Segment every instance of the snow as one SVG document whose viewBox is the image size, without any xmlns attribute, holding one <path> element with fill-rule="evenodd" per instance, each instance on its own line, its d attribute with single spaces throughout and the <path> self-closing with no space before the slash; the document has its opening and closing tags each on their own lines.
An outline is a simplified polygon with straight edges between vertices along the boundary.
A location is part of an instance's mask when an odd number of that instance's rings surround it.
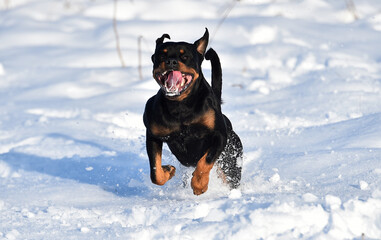
<svg viewBox="0 0 381 240">
<path fill-rule="evenodd" d="M 59 1 L 55 0 L 0 1 L 0 239 L 362 239 L 381 239 L 381 27 L 381 2 L 376 0 L 355 1 L 355 15 L 347 9 L 345 1 L 311 0 L 244 0 L 235 2 L 211 0 L 182 1 L 117 1 L 117 24 L 121 47 L 127 67 L 122 69 L 117 53 L 113 27 L 114 1 L 98 0 Z M 148 158 L 145 149 L 145 129 L 141 118 L 145 103 L 159 88 L 151 76 L 152 67 L 151 58 L 156 38 L 167 32 L 174 41 L 193 42 L 202 36 L 206 26 L 212 34 L 210 44 L 220 55 L 224 75 L 223 96 L 223 112 L 230 118 L 245 147 L 241 188 L 230 191 L 212 170 L 209 190 L 201 196 L 193 196 L 190 184 L 193 169 L 182 167 L 166 147 L 163 151 L 163 162 L 177 167 L 177 175 L 162 187 L 150 183 Z M 138 40 L 141 36 L 143 80 L 139 78 Z M 210 79 L 210 62 L 204 61 L 203 66 L 205 76 Z M 218 23 L 231 6 L 230 13 L 217 30 Z"/>
</svg>

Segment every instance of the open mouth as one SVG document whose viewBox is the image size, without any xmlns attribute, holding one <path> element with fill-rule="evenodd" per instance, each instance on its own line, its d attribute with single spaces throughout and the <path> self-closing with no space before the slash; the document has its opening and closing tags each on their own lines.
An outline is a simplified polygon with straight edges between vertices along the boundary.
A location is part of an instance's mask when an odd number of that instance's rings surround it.
<svg viewBox="0 0 381 240">
<path fill-rule="evenodd" d="M 188 73 L 183 73 L 180 71 L 175 71 L 169 70 L 162 73 L 158 73 L 154 76 L 159 84 L 164 91 L 166 95 L 171 97 L 173 96 L 177 96 L 179 95 L 187 89 L 191 83 L 193 79 L 193 75 Z"/>
</svg>

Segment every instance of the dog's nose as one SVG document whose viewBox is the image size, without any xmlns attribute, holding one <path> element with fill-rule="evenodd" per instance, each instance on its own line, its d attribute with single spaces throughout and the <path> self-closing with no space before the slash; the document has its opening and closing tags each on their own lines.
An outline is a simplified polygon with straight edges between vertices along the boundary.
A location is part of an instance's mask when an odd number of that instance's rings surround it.
<svg viewBox="0 0 381 240">
<path fill-rule="evenodd" d="M 178 61 L 175 59 L 168 59 L 166 62 L 167 67 L 171 68 L 173 69 L 178 67 Z"/>
</svg>

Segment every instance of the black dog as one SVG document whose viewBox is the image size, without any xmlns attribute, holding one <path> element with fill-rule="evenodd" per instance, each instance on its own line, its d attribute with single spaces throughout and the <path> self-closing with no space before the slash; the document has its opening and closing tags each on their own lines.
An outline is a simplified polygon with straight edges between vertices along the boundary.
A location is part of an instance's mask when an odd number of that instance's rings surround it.
<svg viewBox="0 0 381 240">
<path fill-rule="evenodd" d="M 212 48 L 205 54 L 208 42 L 209 34 L 207 28 L 205 34 L 193 44 L 182 42 L 167 42 L 163 43 L 165 38 L 171 39 L 167 33 L 156 40 L 156 50 L 152 57 L 153 65 L 153 76 L 161 88 L 158 93 L 147 101 L 143 118 L 146 129 L 146 147 L 150 163 L 151 177 L 152 182 L 159 185 L 163 185 L 175 175 L 175 168 L 170 165 L 162 165 L 162 146 L 164 141 L 182 165 L 196 167 L 191 182 L 191 186 L 195 195 L 199 195 L 208 190 L 209 173 L 215 162 L 218 167 L 219 176 L 232 188 L 238 188 L 241 177 L 241 169 L 242 145 L 239 138 L 232 128 L 231 122 L 221 111 L 222 72 L 219 57 Z M 212 69 L 212 87 L 205 79 L 201 70 L 201 64 L 204 58 L 204 53 L 206 59 L 211 61 Z"/>
</svg>

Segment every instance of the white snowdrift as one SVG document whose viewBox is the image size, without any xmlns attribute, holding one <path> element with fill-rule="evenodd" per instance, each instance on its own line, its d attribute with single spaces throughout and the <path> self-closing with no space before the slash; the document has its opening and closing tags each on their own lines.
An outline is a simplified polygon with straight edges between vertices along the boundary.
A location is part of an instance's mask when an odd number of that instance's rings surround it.
<svg viewBox="0 0 381 240">
<path fill-rule="evenodd" d="M 61 1 L 21 0 L 0 2 L 0 239 L 362 239 L 381 239 L 381 20 L 380 16 L 381 2 L 376 0 L 354 1 L 355 9 L 349 10 L 344 1 L 312 0 L 253 1 L 245 0 L 236 2 L 211 0 L 183 1 L 117 1 L 117 24 L 122 52 L 128 67 L 121 68 L 117 53 L 113 25 L 114 1 L 98 0 Z M 212 171 L 209 190 L 201 196 L 194 196 L 190 187 L 192 170 L 180 166 L 166 147 L 163 152 L 163 160 L 177 167 L 177 175 L 162 188 L 150 182 L 147 156 L 145 150 L 145 130 L 142 120 L 144 104 L 159 88 L 151 76 L 152 67 L 150 57 L 153 53 L 155 40 L 165 32 L 175 41 L 194 41 L 202 35 L 206 26 L 212 32 L 210 45 L 220 54 L 224 75 L 223 96 L 224 100 L 223 111 L 231 120 L 244 145 L 243 179 L 239 190 L 229 191 Z M 143 79 L 139 78 L 138 41 L 141 37 Z M 203 62 L 204 76 L 210 77 L 210 63 Z M 218 29 L 219 21 L 229 12 L 228 16 Z"/>
</svg>

